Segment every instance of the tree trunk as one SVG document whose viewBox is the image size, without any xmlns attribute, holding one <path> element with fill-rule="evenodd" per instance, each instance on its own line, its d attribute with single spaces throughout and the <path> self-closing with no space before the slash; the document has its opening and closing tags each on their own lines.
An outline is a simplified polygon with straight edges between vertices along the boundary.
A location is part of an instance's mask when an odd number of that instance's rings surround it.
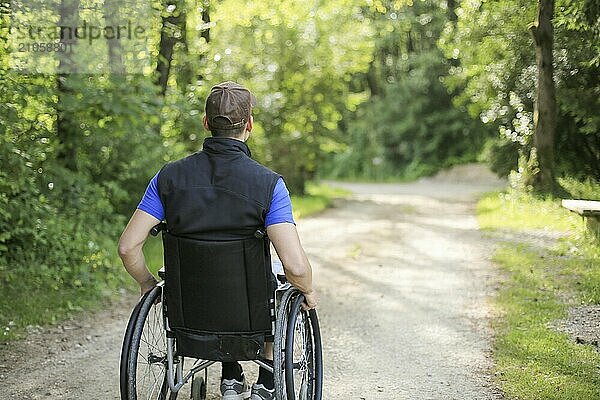
<svg viewBox="0 0 600 400">
<path fill-rule="evenodd" d="M 187 34 L 187 15 L 185 10 L 180 11 L 180 28 L 181 34 L 179 41 L 181 45 L 180 50 L 183 55 L 181 60 L 178 58 L 179 69 L 177 77 L 177 84 L 181 93 L 185 95 L 187 91 L 187 87 L 191 84 L 194 78 L 194 74 L 189 52 L 189 44 Z"/>
<path fill-rule="evenodd" d="M 79 0 L 62 0 L 59 9 L 60 44 L 67 50 L 59 53 L 59 64 L 57 78 L 57 121 L 56 125 L 59 144 L 57 151 L 57 159 L 61 165 L 68 169 L 73 171 L 77 170 L 76 153 L 77 145 L 76 140 L 79 131 L 73 122 L 71 110 L 64 106 L 65 102 L 65 98 L 72 95 L 69 91 L 67 81 L 68 77 L 76 72 L 76 63 L 72 56 L 72 52 L 77 40 L 75 32 L 79 19 Z"/>
<path fill-rule="evenodd" d="M 159 46 L 158 63 L 157 61 L 158 83 L 161 89 L 161 94 L 164 96 L 166 92 L 173 56 L 173 50 L 176 43 L 182 35 L 181 28 L 181 18 L 186 15 L 183 12 L 183 0 L 166 0 L 162 20 L 161 37 Z"/>
<path fill-rule="evenodd" d="M 368 86 L 370 90 L 371 97 L 375 97 L 381 95 L 381 88 L 380 90 L 377 74 L 375 63 L 375 60 L 370 62 L 366 77 Z"/>
<path fill-rule="evenodd" d="M 447 9 L 447 16 L 449 21 L 453 23 L 453 25 L 456 25 L 457 20 L 456 7 L 456 0 L 448 0 L 446 1 Z"/>
<path fill-rule="evenodd" d="M 414 53 L 415 52 L 415 48 L 413 36 L 411 29 L 407 33 L 407 47 L 406 49 L 408 54 Z"/>
<path fill-rule="evenodd" d="M 553 27 L 552 22 L 554 10 L 554 0 L 538 0 L 538 15 L 536 21 L 530 26 L 536 49 L 537 81 L 537 89 L 534 107 L 534 124 L 535 128 L 533 145 L 537 150 L 537 154 L 539 165 L 539 171 L 534 180 L 534 187 L 540 191 L 551 192 L 554 187 L 554 155 L 556 120 L 556 109 L 555 86 L 553 78 Z"/>
<path fill-rule="evenodd" d="M 210 16 L 210 1 L 208 0 L 203 1 L 201 17 L 204 25 L 205 25 L 201 32 L 200 36 L 204 39 L 207 44 L 210 42 L 210 25 L 209 25 L 211 21 Z M 202 72 L 197 72 L 197 81 L 204 81 L 204 76 Z M 202 57 L 206 57 L 203 54 Z"/>
<path fill-rule="evenodd" d="M 206 43 L 210 43 L 210 29 L 209 25 L 211 21 L 210 16 L 210 2 L 207 0 L 203 2 L 202 17 L 201 15 L 203 23 L 207 25 L 208 26 L 204 29 L 203 29 L 201 33 L 201 37 L 205 39 Z"/>
</svg>

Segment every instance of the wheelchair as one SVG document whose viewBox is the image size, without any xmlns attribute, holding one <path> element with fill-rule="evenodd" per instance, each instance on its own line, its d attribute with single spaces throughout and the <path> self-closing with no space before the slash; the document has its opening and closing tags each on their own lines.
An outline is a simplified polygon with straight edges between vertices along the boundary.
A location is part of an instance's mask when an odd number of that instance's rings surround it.
<svg viewBox="0 0 600 400">
<path fill-rule="evenodd" d="M 238 240 L 214 242 L 170 234 L 162 222 L 150 232 L 155 236 L 162 231 L 165 265 L 159 272 L 160 282 L 142 297 L 132 312 L 124 335 L 120 364 L 120 391 L 122 400 L 175 400 L 182 387 L 191 381 L 191 399 L 206 400 L 208 367 L 216 362 L 233 361 L 252 361 L 274 374 L 276 400 L 321 400 L 323 373 L 322 348 L 318 318 L 315 310 L 306 311 L 301 306 L 304 300 L 302 293 L 287 282 L 277 282 L 271 272 L 268 238 L 258 229 L 254 237 Z M 273 362 L 265 358 L 264 346 L 265 341 L 273 341 Z"/>
</svg>

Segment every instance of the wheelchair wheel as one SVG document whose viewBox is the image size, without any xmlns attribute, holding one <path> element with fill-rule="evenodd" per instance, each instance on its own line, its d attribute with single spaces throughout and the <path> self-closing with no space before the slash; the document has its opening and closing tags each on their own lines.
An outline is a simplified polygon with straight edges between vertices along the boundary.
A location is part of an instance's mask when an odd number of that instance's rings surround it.
<svg viewBox="0 0 600 400">
<path fill-rule="evenodd" d="M 301 400 L 322 400 L 322 350 L 320 332 L 316 310 L 304 311 L 301 306 L 305 298 L 296 288 L 290 288 L 282 297 L 277 316 L 274 349 L 274 372 L 276 395 L 276 399 Z"/>
<path fill-rule="evenodd" d="M 162 293 L 162 287 L 158 286 L 149 292 L 140 300 L 138 312 L 132 314 L 125 336 L 121 364 L 121 398 L 129 400 L 175 400 L 178 394 L 170 392 L 167 378 L 167 367 L 166 334 L 163 325 L 162 305 L 158 302 Z"/>
<path fill-rule="evenodd" d="M 192 381 L 191 394 L 191 400 L 206 400 L 207 393 L 207 389 L 206 378 L 195 374 Z M 206 376 L 206 369 L 205 374 Z"/>
</svg>

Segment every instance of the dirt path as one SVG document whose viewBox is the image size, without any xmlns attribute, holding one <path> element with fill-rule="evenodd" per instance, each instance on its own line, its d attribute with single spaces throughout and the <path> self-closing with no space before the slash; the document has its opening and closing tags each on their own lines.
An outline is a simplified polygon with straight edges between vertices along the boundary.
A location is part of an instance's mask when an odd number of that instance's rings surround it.
<svg viewBox="0 0 600 400">
<path fill-rule="evenodd" d="M 320 316 L 325 344 L 325 400 L 382 399 L 495 399 L 499 397 L 489 380 L 489 357 L 490 341 L 486 300 L 493 282 L 493 271 L 488 260 L 491 244 L 478 230 L 473 214 L 474 194 L 492 188 L 493 184 L 449 183 L 447 178 L 410 184 L 341 184 L 356 193 L 349 199 L 338 201 L 335 207 L 316 217 L 302 220 L 299 225 L 303 242 L 313 263 L 317 287 L 321 294 Z M 24 342 L 0 348 L 0 399 L 118 399 L 118 361 L 123 331 L 135 298 L 125 296 L 121 303 L 82 321 L 72 321 L 64 326 L 33 334 Z M 217 368 L 212 367 L 210 390 L 216 390 Z"/>
</svg>

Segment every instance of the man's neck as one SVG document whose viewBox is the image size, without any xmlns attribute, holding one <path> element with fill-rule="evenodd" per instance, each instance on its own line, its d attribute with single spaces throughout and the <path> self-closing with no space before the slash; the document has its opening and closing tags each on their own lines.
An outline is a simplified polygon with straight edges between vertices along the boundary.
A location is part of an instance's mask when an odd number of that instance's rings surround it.
<svg viewBox="0 0 600 400">
<path fill-rule="evenodd" d="M 243 137 L 227 136 L 218 136 L 220 137 L 211 136 L 215 138 L 234 139 L 241 142 L 245 143 L 246 141 Z"/>
</svg>

